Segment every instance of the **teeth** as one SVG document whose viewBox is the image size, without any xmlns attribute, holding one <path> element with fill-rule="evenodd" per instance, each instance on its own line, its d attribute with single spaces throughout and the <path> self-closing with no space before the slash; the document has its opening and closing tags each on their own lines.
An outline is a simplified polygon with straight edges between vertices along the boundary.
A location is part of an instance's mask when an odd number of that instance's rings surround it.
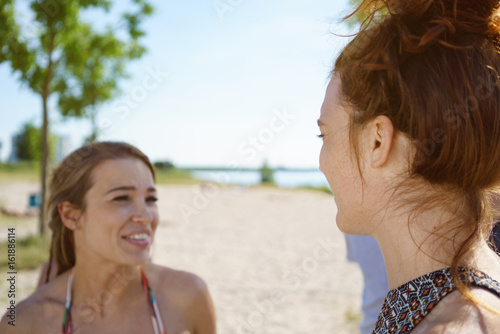
<svg viewBox="0 0 500 334">
<path fill-rule="evenodd" d="M 143 233 L 139 234 L 132 235 L 127 237 L 128 239 L 141 240 L 145 240 L 149 238 L 149 236 L 147 234 Z"/>
</svg>

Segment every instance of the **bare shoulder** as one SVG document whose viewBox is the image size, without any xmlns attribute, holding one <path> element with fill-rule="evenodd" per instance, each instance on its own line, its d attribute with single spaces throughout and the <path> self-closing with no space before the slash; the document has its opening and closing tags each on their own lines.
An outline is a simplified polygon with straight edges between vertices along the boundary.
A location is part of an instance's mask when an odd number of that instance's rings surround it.
<svg viewBox="0 0 500 334">
<path fill-rule="evenodd" d="M 143 267 L 147 276 L 151 281 L 151 285 L 157 289 L 159 293 L 168 293 L 169 295 L 174 294 L 182 295 L 182 299 L 188 301 L 197 299 L 202 295 L 208 293 L 208 289 L 206 283 L 201 278 L 194 274 L 190 273 L 152 264 L 148 264 Z"/>
<path fill-rule="evenodd" d="M 437 334 L 456 334 L 465 333 L 492 334 L 497 333 L 500 326 L 500 298 L 496 295 L 486 290 L 478 288 L 473 288 L 471 292 L 478 302 L 474 303 L 457 291 L 452 293 L 441 301 L 438 305 L 415 329 L 412 333 L 418 334 L 422 333 Z"/>
<path fill-rule="evenodd" d="M 500 328 L 500 296 L 485 287 L 472 287 L 470 291 L 473 301 L 458 291 L 454 291 L 441 301 L 424 319 L 415 329 L 412 333 L 448 334 L 465 333 L 491 334 L 498 333 L 498 328 Z M 474 262 L 469 267 L 477 268 L 498 282 L 500 277 L 500 257 L 485 244 L 478 249 Z"/>
<path fill-rule="evenodd" d="M 47 307 L 49 304 L 47 300 L 38 294 L 36 293 L 28 298 L 16 305 L 4 315 L 0 324 L 0 333 L 36 333 L 38 328 L 44 324 L 44 320 L 47 315 Z"/>
<path fill-rule="evenodd" d="M 0 333 L 56 333 L 59 327 L 54 327 L 55 323 L 61 321 L 62 325 L 62 319 L 60 316 L 64 308 L 64 296 L 61 297 L 55 294 L 59 289 L 58 285 L 51 282 L 38 289 L 26 299 L 15 305 L 13 309 L 9 310 L 4 314 L 0 323 Z"/>
<path fill-rule="evenodd" d="M 179 317 L 184 319 L 194 334 L 216 334 L 216 321 L 215 308 L 206 283 L 201 278 L 194 274 L 165 267 L 152 264 L 148 264 L 143 267 L 147 276 L 151 278 L 151 285 L 158 300 L 170 305 L 174 308 Z"/>
</svg>

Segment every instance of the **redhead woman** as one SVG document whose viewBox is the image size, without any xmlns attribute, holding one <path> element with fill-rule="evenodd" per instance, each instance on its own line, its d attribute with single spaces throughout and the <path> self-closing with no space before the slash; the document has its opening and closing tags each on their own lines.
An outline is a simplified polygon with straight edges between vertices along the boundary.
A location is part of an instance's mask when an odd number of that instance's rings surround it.
<svg viewBox="0 0 500 334">
<path fill-rule="evenodd" d="M 125 143 L 101 142 L 87 145 L 70 154 L 55 170 L 49 187 L 48 212 L 50 226 L 52 230 L 51 263 L 56 263 L 56 277 L 36 290 L 34 294 L 18 305 L 16 327 L 9 326 L 5 317 L 0 326 L 0 333 L 144 333 L 167 334 L 216 334 L 214 307 L 206 286 L 201 279 L 192 274 L 151 264 L 148 259 L 159 220 L 157 206 L 157 192 L 155 188 L 155 170 L 148 158 L 136 148 Z M 52 276 L 50 265 L 46 277 Z"/>
<path fill-rule="evenodd" d="M 500 185 L 500 29 L 497 16 L 498 2 L 490 0 L 404 0 L 398 1 L 364 1 L 359 10 L 382 9 L 371 13 L 369 23 L 342 52 L 336 62 L 318 122 L 323 140 L 319 164 L 332 189 L 338 209 L 337 225 L 344 233 L 372 235 L 380 245 L 386 264 L 390 289 L 373 333 L 500 333 L 500 257 L 489 247 L 488 242 L 495 216 L 491 204 L 495 191 Z"/>
</svg>

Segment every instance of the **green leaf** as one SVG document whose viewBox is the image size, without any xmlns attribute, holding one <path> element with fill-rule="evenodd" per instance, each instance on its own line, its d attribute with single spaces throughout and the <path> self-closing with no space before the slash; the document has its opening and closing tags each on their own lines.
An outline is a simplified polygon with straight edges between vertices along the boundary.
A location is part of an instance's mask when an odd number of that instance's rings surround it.
<svg viewBox="0 0 500 334">
<path fill-rule="evenodd" d="M 51 96 L 55 96 L 57 103 L 57 112 L 64 116 L 73 117 L 87 117 L 94 127 L 92 131 L 94 140 L 99 132 L 95 121 L 99 106 L 119 94 L 118 81 L 129 77 L 125 69 L 127 63 L 142 56 L 146 50 L 140 43 L 145 34 L 142 28 L 143 20 L 154 12 L 153 7 L 145 0 L 131 0 L 132 11 L 125 13 L 122 17 L 126 23 L 124 29 L 119 27 L 113 28 L 111 23 L 103 33 L 96 30 L 92 24 L 83 22 L 80 17 L 82 12 L 87 9 L 98 9 L 108 12 L 112 10 L 113 1 L 107 0 L 31 0 L 29 8 L 34 19 L 27 27 L 21 27 L 16 20 L 17 11 L 14 0 L 0 0 L 0 63 L 8 62 L 13 72 L 19 74 L 19 80 L 42 98 L 46 102 Z M 36 32 L 28 37 L 20 33 L 36 26 Z M 34 138 L 31 133 L 32 129 L 25 128 L 27 138 Z M 49 110 L 41 110 L 41 114 L 50 114 Z M 30 139 L 25 142 L 34 145 L 34 140 Z M 32 152 L 26 156 L 36 154 Z"/>
</svg>

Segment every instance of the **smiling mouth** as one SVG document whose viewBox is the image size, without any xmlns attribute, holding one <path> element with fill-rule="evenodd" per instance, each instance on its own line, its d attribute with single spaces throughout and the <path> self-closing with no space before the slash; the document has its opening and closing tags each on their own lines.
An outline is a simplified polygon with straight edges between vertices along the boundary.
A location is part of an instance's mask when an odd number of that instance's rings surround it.
<svg viewBox="0 0 500 334">
<path fill-rule="evenodd" d="M 149 240 L 149 235 L 145 233 L 138 233 L 140 234 L 129 235 L 131 236 L 122 237 L 125 239 L 135 240 L 142 241 Z"/>
<path fill-rule="evenodd" d="M 139 233 L 132 234 L 125 236 L 122 237 L 122 240 L 129 244 L 142 249 L 145 249 L 150 246 L 150 245 L 152 241 L 152 237 L 149 233 L 143 232 L 137 232 Z"/>
</svg>

